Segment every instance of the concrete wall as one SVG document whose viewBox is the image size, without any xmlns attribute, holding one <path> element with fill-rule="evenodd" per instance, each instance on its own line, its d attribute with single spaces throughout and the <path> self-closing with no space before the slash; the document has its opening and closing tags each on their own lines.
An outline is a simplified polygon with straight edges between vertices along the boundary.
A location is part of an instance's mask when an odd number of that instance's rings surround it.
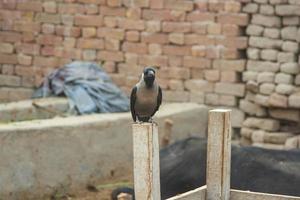
<svg viewBox="0 0 300 200">
<path fill-rule="evenodd" d="M 100 114 L 62 118 L 58 118 L 18 122 L 0 125 L 0 199 L 40 199 L 45 195 L 49 195 L 62 190 L 65 192 L 74 191 L 80 187 L 84 187 L 88 184 L 105 177 L 116 176 L 126 173 L 132 173 L 132 156 L 131 117 L 129 113 L 118 113 L 116 114 Z M 171 119 L 174 123 L 172 139 L 175 140 L 192 135 L 201 136 L 205 136 L 207 123 L 207 108 L 196 104 L 169 104 L 163 106 L 157 114 L 156 121 L 158 121 L 160 138 L 162 135 L 162 129 L 165 119 Z"/>
</svg>

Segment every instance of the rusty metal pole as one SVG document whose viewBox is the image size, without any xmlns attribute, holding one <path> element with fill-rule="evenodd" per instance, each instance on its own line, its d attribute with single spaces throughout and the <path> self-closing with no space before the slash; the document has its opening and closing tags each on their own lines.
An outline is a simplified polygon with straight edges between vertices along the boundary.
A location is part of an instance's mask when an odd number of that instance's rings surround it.
<svg viewBox="0 0 300 200">
<path fill-rule="evenodd" d="M 133 139 L 134 168 L 134 182 L 135 196 L 136 200 L 160 200 L 160 179 L 159 156 L 159 149 L 158 128 L 155 123 L 136 123 L 132 125 Z"/>
<path fill-rule="evenodd" d="M 206 181 L 207 187 L 207 200 L 229 200 L 230 196 L 230 174 L 231 152 L 231 122 L 230 115 L 231 111 L 222 109 L 217 109 L 209 111 L 208 132 L 207 155 L 207 177 Z"/>
</svg>

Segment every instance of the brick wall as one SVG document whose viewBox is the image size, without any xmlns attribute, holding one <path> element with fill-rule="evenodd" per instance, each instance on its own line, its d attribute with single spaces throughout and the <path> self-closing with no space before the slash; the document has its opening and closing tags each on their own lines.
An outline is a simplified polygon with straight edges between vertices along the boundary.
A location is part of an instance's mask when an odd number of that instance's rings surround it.
<svg viewBox="0 0 300 200">
<path fill-rule="evenodd" d="M 1 23 L 0 40 L 0 101 L 16 100 L 30 97 L 33 88 L 39 85 L 44 76 L 54 69 L 73 60 L 82 60 L 102 62 L 104 68 L 118 85 L 128 92 L 137 81 L 144 65 L 154 65 L 159 66 L 159 82 L 164 90 L 164 101 L 192 101 L 206 104 L 238 107 L 239 99 L 244 96 L 245 86 L 241 81 L 241 74 L 246 67 L 245 52 L 247 45 L 247 37 L 243 36 L 245 32 L 244 28 L 248 23 L 248 14 L 241 13 L 242 3 L 236 0 L 222 1 L 208 0 L 77 0 L 2 0 L 0 3 Z M 237 121 L 234 125 L 239 127 L 243 119 L 243 113 L 236 110 L 238 114 Z"/>
<path fill-rule="evenodd" d="M 243 6 L 243 12 L 250 14 L 251 20 L 245 32 L 249 37 L 249 47 L 247 50 L 247 68 L 243 75 L 243 81 L 246 85 L 246 94 L 244 99 L 240 101 L 240 107 L 247 115 L 247 119 L 244 121 L 242 131 L 243 139 L 256 145 L 274 148 L 283 148 L 300 147 L 300 139 L 292 136 L 299 134 L 300 109 L 300 85 L 299 62 L 300 22 L 300 0 L 252 0 Z"/>
</svg>

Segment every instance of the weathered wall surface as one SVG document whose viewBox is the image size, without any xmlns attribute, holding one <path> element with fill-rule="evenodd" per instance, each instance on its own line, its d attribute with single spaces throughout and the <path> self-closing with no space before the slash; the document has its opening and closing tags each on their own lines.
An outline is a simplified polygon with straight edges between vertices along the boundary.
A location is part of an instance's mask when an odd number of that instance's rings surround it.
<svg viewBox="0 0 300 200">
<path fill-rule="evenodd" d="M 248 15 L 240 12 L 242 4 L 238 1 L 178 0 L 78 0 L 5 0 L 0 2 L 0 24 L 1 28 L 0 35 L 0 97 L 0 101 L 16 100 L 30 97 L 33 87 L 39 85 L 43 77 L 55 68 L 73 60 L 82 60 L 102 62 L 105 69 L 112 77 L 116 83 L 128 92 L 138 79 L 143 66 L 148 65 L 159 66 L 159 82 L 165 91 L 164 99 L 168 101 L 192 101 L 212 105 L 237 106 L 239 98 L 244 96 L 245 86 L 241 82 L 241 73 L 245 68 L 246 61 L 244 60 L 245 50 L 247 46 L 247 38 L 243 36 L 245 27 L 248 23 Z"/>
<path fill-rule="evenodd" d="M 11 123 L 0 126 L 0 156 L 1 160 L 0 169 L 0 195 L 2 199 L 43 199 L 42 197 L 58 192 L 59 194 L 73 192 L 80 188 L 86 187 L 87 184 L 113 175 L 117 176 L 128 173 L 132 173 L 132 151 L 131 118 L 130 113 L 120 113 L 116 114 L 100 114 L 62 118 L 58 118 Z M 161 139 L 163 135 L 163 127 L 166 119 L 171 119 L 174 123 L 172 135 L 172 141 L 189 136 L 205 136 L 207 127 L 207 115 L 208 111 L 207 107 L 198 105 L 194 103 L 176 104 L 171 104 L 163 105 L 155 118 L 159 125 L 159 134 Z"/>
<path fill-rule="evenodd" d="M 263 143 L 268 143 L 267 146 L 274 148 L 282 148 L 285 143 L 287 147 L 300 147 L 299 143 L 299 139 L 295 138 L 285 141 L 299 132 L 300 110 L 300 79 L 299 68 L 300 16 L 300 1 L 296 0 L 252 0 L 243 6 L 243 12 L 250 14 L 250 23 L 247 27 L 246 32 L 249 38 L 249 46 L 247 50 L 247 68 L 243 74 L 243 82 L 245 82 L 247 91 L 244 99 L 240 101 L 240 107 L 248 116 L 243 125 L 242 134 L 244 138 L 250 140 L 260 146 Z"/>
</svg>

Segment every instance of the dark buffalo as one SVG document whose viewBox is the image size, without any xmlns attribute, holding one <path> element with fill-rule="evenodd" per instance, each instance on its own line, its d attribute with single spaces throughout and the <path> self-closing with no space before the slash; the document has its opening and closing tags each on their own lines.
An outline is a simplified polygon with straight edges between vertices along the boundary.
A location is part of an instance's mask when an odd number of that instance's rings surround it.
<svg viewBox="0 0 300 200">
<path fill-rule="evenodd" d="M 277 194 L 300 196 L 300 150 L 289 151 L 264 149 L 255 147 L 241 147 L 233 144 L 232 148 L 231 169 L 231 188 L 235 189 Z M 196 138 L 188 138 L 177 142 L 160 151 L 161 187 L 161 197 L 164 199 L 183 193 L 201 186 L 205 185 L 206 181 L 206 151 L 207 143 L 206 139 Z M 120 188 L 113 192 L 112 197 L 116 200 L 116 195 L 126 189 Z"/>
</svg>

